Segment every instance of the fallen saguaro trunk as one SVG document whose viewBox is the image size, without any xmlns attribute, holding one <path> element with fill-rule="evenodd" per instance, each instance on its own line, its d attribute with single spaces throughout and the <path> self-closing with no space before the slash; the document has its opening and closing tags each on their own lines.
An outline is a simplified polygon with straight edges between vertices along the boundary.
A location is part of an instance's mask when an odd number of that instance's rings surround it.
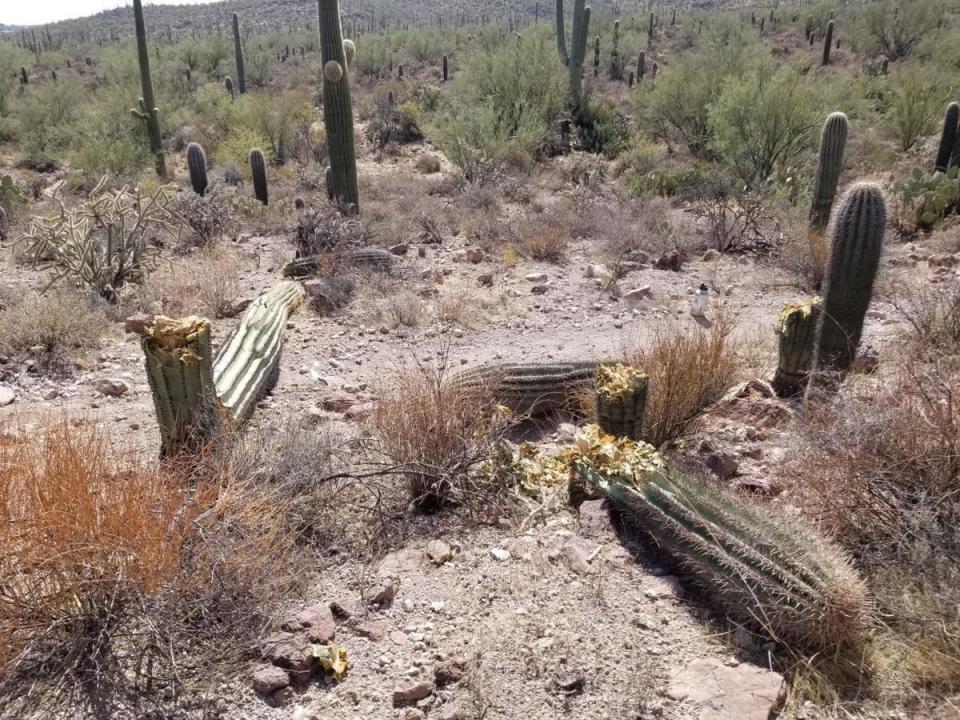
<svg viewBox="0 0 960 720">
<path fill-rule="evenodd" d="M 256 403 L 276 382 L 285 326 L 289 315 L 301 302 L 305 292 L 297 282 L 285 281 L 252 302 L 240 323 L 216 354 L 212 353 L 210 320 L 194 316 L 178 319 L 159 316 L 142 331 L 146 369 L 162 438 L 162 455 L 167 456 L 196 450 L 224 422 L 234 427 L 242 425 L 252 413 Z"/>
</svg>

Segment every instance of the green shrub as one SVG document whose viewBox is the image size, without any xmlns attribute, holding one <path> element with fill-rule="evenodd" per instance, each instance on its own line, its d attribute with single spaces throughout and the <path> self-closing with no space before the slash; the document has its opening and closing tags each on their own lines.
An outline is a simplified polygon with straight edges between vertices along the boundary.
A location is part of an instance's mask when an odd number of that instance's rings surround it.
<svg viewBox="0 0 960 720">
<path fill-rule="evenodd" d="M 606 99 L 595 99 L 588 92 L 583 95 L 576 122 L 578 138 L 582 150 L 604 155 L 610 158 L 616 157 L 626 146 L 629 141 L 629 127 L 626 119 L 618 113 L 612 102 Z"/>
<path fill-rule="evenodd" d="M 77 82 L 65 79 L 57 83 L 45 83 L 25 95 L 17 111 L 19 143 L 28 162 L 37 165 L 57 160 L 70 145 L 76 132 L 76 124 L 80 117 L 80 105 L 83 98 L 83 90 Z"/>
<path fill-rule="evenodd" d="M 274 94 L 268 99 L 247 95 L 251 99 L 241 106 L 239 121 L 267 141 L 263 150 L 269 149 L 276 162 L 282 164 L 296 154 L 298 138 L 305 138 L 314 113 L 312 104 L 305 96 L 291 92 Z"/>
<path fill-rule="evenodd" d="M 217 147 L 213 156 L 217 165 L 224 167 L 233 166 L 240 169 L 240 171 L 247 180 L 251 179 L 251 174 L 248 161 L 249 153 L 252 148 L 262 148 L 268 145 L 267 141 L 260 134 L 245 126 L 239 125 L 232 129 L 230 133 Z M 264 150 L 265 160 L 270 163 L 272 159 L 269 150 Z"/>
<path fill-rule="evenodd" d="M 385 99 L 379 99 L 374 104 L 372 113 L 367 124 L 366 133 L 367 139 L 381 149 L 392 143 L 403 144 L 421 139 L 423 135 L 420 129 L 421 115 L 420 107 L 414 102 L 409 100 L 398 104 L 390 105 Z"/>
<path fill-rule="evenodd" d="M 655 170 L 633 177 L 629 184 L 631 193 L 637 196 L 656 195 L 663 197 L 678 197 L 693 199 L 706 193 L 724 189 L 725 185 L 717 172 L 709 167 L 695 166 L 678 170 Z"/>
<path fill-rule="evenodd" d="M 943 18 L 944 9 L 941 0 L 912 0 L 908 3 L 887 1 L 864 7 L 862 18 L 867 36 L 872 43 L 875 50 L 883 54 L 891 61 L 896 61 L 910 54 L 926 33 L 934 29 Z"/>
<path fill-rule="evenodd" d="M 951 95 L 951 87 L 940 74 L 926 66 L 912 65 L 898 69 L 891 77 L 891 88 L 890 105 L 887 111 L 887 125 L 889 133 L 902 151 L 908 150 L 916 144 L 918 140 L 932 132 L 946 102 Z"/>
</svg>

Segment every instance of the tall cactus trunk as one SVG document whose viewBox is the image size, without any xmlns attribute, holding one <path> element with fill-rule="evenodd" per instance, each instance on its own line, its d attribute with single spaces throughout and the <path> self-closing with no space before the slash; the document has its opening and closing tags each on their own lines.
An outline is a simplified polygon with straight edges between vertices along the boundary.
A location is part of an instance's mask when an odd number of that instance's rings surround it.
<svg viewBox="0 0 960 720">
<path fill-rule="evenodd" d="M 167 173 L 165 159 L 163 151 L 161 130 L 159 119 L 159 111 L 156 107 L 151 78 L 145 26 L 143 15 L 142 0 L 133 0 L 136 40 L 142 91 L 144 121 L 146 125 L 151 151 L 155 158 L 156 173 L 162 178 L 167 178 Z"/>
<path fill-rule="evenodd" d="M 245 94 L 246 90 L 245 79 L 244 61 L 239 18 L 238 13 L 233 13 L 232 17 L 232 21 L 235 50 L 235 56 L 237 75 L 238 90 L 240 94 Z"/>
<path fill-rule="evenodd" d="M 327 134 L 331 166 L 329 176 L 331 183 L 329 190 L 348 213 L 355 214 L 359 212 L 359 194 L 358 190 L 352 104 L 349 79 L 350 75 L 342 33 L 338 0 L 318 0 L 319 31 L 322 55 L 324 120 Z M 340 67 L 335 68 L 333 62 Z"/>
<path fill-rule="evenodd" d="M 840 112 L 834 112 L 827 118 L 822 129 L 817 174 L 814 186 L 810 214 L 810 225 L 808 238 L 817 277 L 822 278 L 826 261 L 826 252 L 825 232 L 828 225 L 843 165 L 848 129 L 847 116 Z"/>
<path fill-rule="evenodd" d="M 941 138 L 935 163 L 935 172 L 946 172 L 951 164 L 951 156 L 956 143 L 960 124 L 960 104 L 951 101 L 945 112 Z"/>
<path fill-rule="evenodd" d="M 558 50 L 561 60 L 568 69 L 568 103 L 572 113 L 576 115 L 580 108 L 582 97 L 582 75 L 583 65 L 586 55 L 591 9 L 585 5 L 585 0 L 574 0 L 574 5 L 570 53 L 567 49 L 563 0 L 556 0 L 556 29 Z"/>
</svg>

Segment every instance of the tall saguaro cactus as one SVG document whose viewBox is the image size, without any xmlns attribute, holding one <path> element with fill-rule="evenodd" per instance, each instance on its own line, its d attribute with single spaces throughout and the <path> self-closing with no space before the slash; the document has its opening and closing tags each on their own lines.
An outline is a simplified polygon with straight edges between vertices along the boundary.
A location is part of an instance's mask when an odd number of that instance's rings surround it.
<svg viewBox="0 0 960 720">
<path fill-rule="evenodd" d="M 563 0 L 556 0 L 556 26 L 558 50 L 561 60 L 568 69 L 569 76 L 568 99 L 571 110 L 575 111 L 579 109 L 581 103 L 582 89 L 582 69 L 585 58 L 591 11 L 584 0 L 574 0 L 573 20 L 570 53 L 567 49 Z"/>
<path fill-rule="evenodd" d="M 822 62 L 823 66 L 829 65 L 834 33 L 834 23 L 831 19 L 827 25 L 823 49 Z"/>
<path fill-rule="evenodd" d="M 944 172 L 951 166 L 951 157 L 957 138 L 960 121 L 960 104 L 952 101 L 946 109 L 940 142 L 935 164 L 935 171 Z"/>
<path fill-rule="evenodd" d="M 818 328 L 814 357 L 814 371 L 844 374 L 851 366 L 862 335 L 864 320 L 871 300 L 874 281 L 879 267 L 886 221 L 886 206 L 881 190 L 875 184 L 859 183 L 847 192 L 833 219 L 832 242 L 823 295 L 822 312 Z"/>
<path fill-rule="evenodd" d="M 351 94 L 350 90 L 347 53 L 342 33 L 338 0 L 318 0 L 318 13 L 323 72 L 323 91 L 324 121 L 327 135 L 331 166 L 328 175 L 330 182 L 329 192 L 351 213 L 359 213 L 359 203 Z"/>
<path fill-rule="evenodd" d="M 809 243 L 818 275 L 822 273 L 826 260 L 826 250 L 824 234 L 829 221 L 842 169 L 849 124 L 846 115 L 840 112 L 835 112 L 826 119 L 822 130 L 817 174 L 814 186 L 810 214 Z"/>
<path fill-rule="evenodd" d="M 265 159 L 263 153 L 260 149 L 254 148 L 249 152 L 249 162 L 251 169 L 255 195 L 258 201 L 264 205 L 268 205 L 268 189 Z"/>
<path fill-rule="evenodd" d="M 232 18 L 232 23 L 234 39 L 238 90 L 240 94 L 245 94 L 246 89 L 245 82 L 245 77 L 243 51 L 241 39 L 240 24 L 238 13 L 233 13 Z"/>
<path fill-rule="evenodd" d="M 149 53 L 147 47 L 145 25 L 143 15 L 142 0 L 133 0 L 133 4 L 138 58 L 142 89 L 141 112 L 131 111 L 137 116 L 141 118 L 146 124 L 151 152 L 154 153 L 156 170 L 159 176 L 166 177 L 167 173 L 162 144 L 162 139 L 159 118 L 159 111 L 155 103 L 149 64 Z"/>
<path fill-rule="evenodd" d="M 207 165 L 207 161 L 204 150 L 200 144 L 193 142 L 188 145 L 187 152 L 187 161 L 191 184 L 195 193 L 203 197 L 208 186 Z"/>
</svg>

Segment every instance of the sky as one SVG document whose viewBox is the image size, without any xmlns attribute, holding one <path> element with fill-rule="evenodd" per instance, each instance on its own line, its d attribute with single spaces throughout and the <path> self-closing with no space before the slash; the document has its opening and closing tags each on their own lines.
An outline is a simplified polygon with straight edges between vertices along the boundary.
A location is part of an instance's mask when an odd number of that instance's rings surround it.
<svg viewBox="0 0 960 720">
<path fill-rule="evenodd" d="M 91 15 L 104 10 L 132 4 L 125 0 L 1 0 L 0 5 L 0 24 L 15 25 L 32 25 Z M 203 2 L 209 2 L 212 0 L 163 0 L 163 2 L 154 2 L 150 0 L 144 0 L 144 4 L 197 4 Z"/>
</svg>

